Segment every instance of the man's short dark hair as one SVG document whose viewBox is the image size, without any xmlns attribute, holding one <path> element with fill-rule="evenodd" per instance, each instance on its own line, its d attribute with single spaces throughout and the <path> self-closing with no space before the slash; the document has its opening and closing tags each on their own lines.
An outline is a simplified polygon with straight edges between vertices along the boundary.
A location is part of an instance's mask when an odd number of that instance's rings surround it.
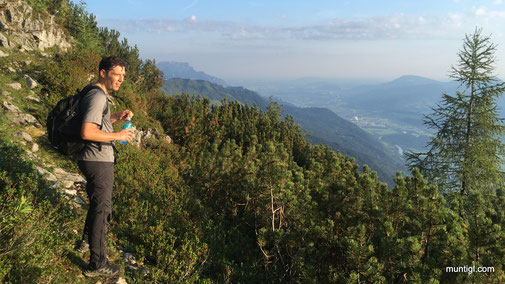
<svg viewBox="0 0 505 284">
<path fill-rule="evenodd" d="M 102 59 L 99 64 L 99 73 L 103 68 L 107 72 L 113 68 L 117 66 L 125 67 L 125 63 L 123 59 L 117 56 L 110 56 L 108 57 L 102 58 Z"/>
</svg>

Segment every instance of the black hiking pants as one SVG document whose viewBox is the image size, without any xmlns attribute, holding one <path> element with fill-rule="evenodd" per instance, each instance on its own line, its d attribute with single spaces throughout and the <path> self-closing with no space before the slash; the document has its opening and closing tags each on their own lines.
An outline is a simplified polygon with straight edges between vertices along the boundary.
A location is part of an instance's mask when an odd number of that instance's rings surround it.
<svg viewBox="0 0 505 284">
<path fill-rule="evenodd" d="M 83 232 L 83 238 L 88 240 L 90 248 L 90 267 L 98 269 L 107 264 L 106 245 L 105 241 L 111 216 L 112 210 L 111 206 L 112 192 L 114 181 L 114 163 L 110 162 L 82 161 L 78 161 L 78 165 L 87 180 L 86 190 L 89 201 L 89 208 L 87 214 Z"/>
</svg>

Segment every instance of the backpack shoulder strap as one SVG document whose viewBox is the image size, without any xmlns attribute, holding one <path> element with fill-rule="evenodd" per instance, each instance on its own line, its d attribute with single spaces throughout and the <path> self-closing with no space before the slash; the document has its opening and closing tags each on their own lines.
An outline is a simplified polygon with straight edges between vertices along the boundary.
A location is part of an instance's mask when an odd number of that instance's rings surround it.
<svg viewBox="0 0 505 284">
<path fill-rule="evenodd" d="M 92 90 L 96 89 L 101 90 L 102 90 L 101 88 L 95 85 L 90 84 L 86 86 L 85 86 L 82 90 L 78 91 L 77 96 L 79 97 L 79 101 L 80 100 Z"/>
<path fill-rule="evenodd" d="M 77 89 L 76 97 L 77 95 L 79 104 L 84 97 L 88 93 L 92 90 L 95 89 L 100 89 L 101 91 L 101 88 L 97 86 L 90 84 L 86 86 L 81 90 L 80 91 Z M 80 112 L 81 108 L 79 105 L 79 110 Z"/>
<path fill-rule="evenodd" d="M 86 86 L 83 89 L 77 93 L 81 94 L 79 95 L 84 95 L 88 93 L 90 91 L 94 89 L 97 89 L 102 90 L 101 88 L 95 85 L 91 84 L 90 84 Z"/>
<path fill-rule="evenodd" d="M 95 85 L 89 84 L 80 91 L 78 92 L 79 100 L 80 100 L 87 94 L 91 91 L 95 89 L 97 89 L 103 91 L 101 88 Z M 109 106 L 108 105 L 108 97 L 107 99 L 102 116 L 102 120 L 106 114 L 108 110 Z M 106 96 L 107 98 L 107 95 Z"/>
</svg>

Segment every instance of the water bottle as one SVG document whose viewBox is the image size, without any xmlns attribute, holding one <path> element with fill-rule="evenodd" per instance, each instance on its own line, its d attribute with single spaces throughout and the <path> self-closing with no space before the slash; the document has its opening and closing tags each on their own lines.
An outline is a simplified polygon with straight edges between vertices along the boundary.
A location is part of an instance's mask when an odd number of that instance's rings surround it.
<svg viewBox="0 0 505 284">
<path fill-rule="evenodd" d="M 131 118 L 129 117 L 127 117 L 125 122 L 122 128 L 123 129 L 131 129 L 132 127 Z M 128 143 L 125 139 L 125 141 L 120 141 L 120 143 L 126 145 Z"/>
</svg>

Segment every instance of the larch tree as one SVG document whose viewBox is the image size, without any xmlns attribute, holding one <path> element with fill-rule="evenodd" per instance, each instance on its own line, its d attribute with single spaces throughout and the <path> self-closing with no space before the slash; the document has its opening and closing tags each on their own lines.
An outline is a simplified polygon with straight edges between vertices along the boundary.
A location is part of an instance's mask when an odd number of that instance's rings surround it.
<svg viewBox="0 0 505 284">
<path fill-rule="evenodd" d="M 463 47 L 458 54 L 458 65 L 452 67 L 450 77 L 461 84 L 455 95 L 443 94 L 441 102 L 433 109 L 433 113 L 425 118 L 424 122 L 430 128 L 435 130 L 435 134 L 427 145 L 429 150 L 425 152 L 413 152 L 407 153 L 408 166 L 412 169 L 418 168 L 428 181 L 438 185 L 441 191 L 452 191 L 459 190 L 463 195 L 475 190 L 494 190 L 503 183 L 503 170 L 505 145 L 502 141 L 505 130 L 503 121 L 498 114 L 497 100 L 505 90 L 505 84 L 499 81 L 494 74 L 496 45 L 490 41 L 490 36 L 482 36 L 482 29 L 477 28 L 473 34 L 465 36 Z"/>
</svg>

